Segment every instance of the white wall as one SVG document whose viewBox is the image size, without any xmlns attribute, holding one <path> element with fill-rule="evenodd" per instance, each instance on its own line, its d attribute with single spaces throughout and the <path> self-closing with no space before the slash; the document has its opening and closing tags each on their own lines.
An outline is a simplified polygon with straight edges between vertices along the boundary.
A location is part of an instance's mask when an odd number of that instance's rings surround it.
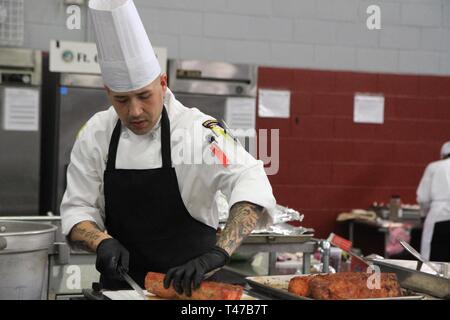
<svg viewBox="0 0 450 320">
<path fill-rule="evenodd" d="M 170 58 L 218 60 L 262 65 L 325 69 L 450 75 L 450 0 L 134 0 L 154 46 L 168 47 Z M 86 18 L 86 8 L 82 10 L 82 30 L 70 31 L 65 28 L 66 12 L 61 0 L 25 0 L 25 47 L 47 49 L 49 40 L 55 38 L 62 40 L 93 41 L 93 36 Z M 369 31 L 366 26 L 366 8 L 371 4 L 377 4 L 381 6 L 382 29 Z"/>
</svg>

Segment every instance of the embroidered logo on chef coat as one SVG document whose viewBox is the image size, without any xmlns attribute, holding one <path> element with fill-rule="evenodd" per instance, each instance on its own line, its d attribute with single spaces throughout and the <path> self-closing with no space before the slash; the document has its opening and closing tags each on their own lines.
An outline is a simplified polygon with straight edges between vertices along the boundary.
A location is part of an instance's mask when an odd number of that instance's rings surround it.
<svg viewBox="0 0 450 320">
<path fill-rule="evenodd" d="M 238 139 L 233 136 L 231 131 L 228 127 L 225 122 L 222 125 L 218 120 L 213 119 L 203 122 L 203 127 L 211 130 L 212 134 L 208 136 L 209 148 L 215 158 L 217 158 L 219 161 L 225 168 L 229 166 L 231 162 L 230 159 L 235 159 L 232 161 L 236 161 L 236 157 L 237 149 L 242 147 Z"/>
<path fill-rule="evenodd" d="M 213 130 L 212 129 L 216 126 L 220 126 L 220 123 L 216 120 L 208 120 L 206 121 L 202 124 L 205 128 Z"/>
<path fill-rule="evenodd" d="M 203 123 L 204 127 L 211 130 L 214 134 L 217 137 L 221 136 L 233 142 L 236 142 L 236 139 L 232 136 L 231 136 L 230 132 L 223 127 L 217 120 L 208 120 Z"/>
</svg>

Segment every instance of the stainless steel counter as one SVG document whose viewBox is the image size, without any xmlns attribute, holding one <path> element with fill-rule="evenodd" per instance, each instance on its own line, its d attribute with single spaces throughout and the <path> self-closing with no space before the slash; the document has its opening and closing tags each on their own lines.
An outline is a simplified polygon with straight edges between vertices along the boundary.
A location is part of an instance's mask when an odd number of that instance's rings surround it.
<svg viewBox="0 0 450 320">
<path fill-rule="evenodd" d="M 88 252 L 77 252 L 70 249 L 61 231 L 61 218 L 58 216 L 27 216 L 23 217 L 0 217 L 4 220 L 13 220 L 48 223 L 58 227 L 55 238 L 55 243 L 49 250 L 49 260 L 48 287 L 46 288 L 48 299 L 58 299 L 70 296 L 77 296 L 82 295 L 83 290 L 91 289 L 93 282 L 98 282 L 99 278 L 99 274 L 95 268 L 96 255 Z M 287 236 L 260 234 L 248 236 L 236 252 L 243 254 L 248 254 L 262 252 L 269 252 L 269 274 L 275 274 L 276 261 L 278 252 L 303 252 L 304 261 L 302 269 L 303 273 L 309 273 L 311 265 L 311 256 L 316 250 L 320 248 L 321 241 L 317 239 L 312 238 L 312 235 Z M 239 276 L 240 272 L 236 265 L 229 267 Z M 250 276 L 254 274 L 248 274 L 245 276 Z M 241 272 L 241 276 L 246 274 Z M 326 257 L 327 251 L 324 252 Z"/>
<path fill-rule="evenodd" d="M 268 271 L 269 275 L 275 274 L 275 268 L 278 252 L 303 252 L 303 257 L 302 272 L 305 274 L 310 272 L 311 264 L 311 256 L 319 247 L 319 240 L 313 240 L 311 236 L 287 236 L 265 235 L 264 236 L 258 235 L 250 235 L 243 243 L 236 252 L 245 254 L 259 252 L 269 252 L 269 269 Z"/>
</svg>

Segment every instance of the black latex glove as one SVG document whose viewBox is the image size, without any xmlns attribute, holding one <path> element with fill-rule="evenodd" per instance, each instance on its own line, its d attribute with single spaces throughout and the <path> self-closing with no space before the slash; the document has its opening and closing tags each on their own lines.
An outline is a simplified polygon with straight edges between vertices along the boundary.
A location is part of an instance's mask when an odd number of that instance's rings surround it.
<svg viewBox="0 0 450 320">
<path fill-rule="evenodd" d="M 167 272 L 164 281 L 164 286 L 167 290 L 173 280 L 173 286 L 178 294 L 184 294 L 190 297 L 192 292 L 192 288 L 195 290 L 199 288 L 201 282 L 206 274 L 214 270 L 223 267 L 228 262 L 230 257 L 224 249 L 216 246 L 208 252 L 198 257 L 191 260 L 185 264 L 171 269 Z"/>
<path fill-rule="evenodd" d="M 115 239 L 110 238 L 104 240 L 98 245 L 97 250 L 96 268 L 102 275 L 112 279 L 119 280 L 123 280 L 119 270 L 120 265 L 124 271 L 128 273 L 129 263 L 129 253 L 127 249 L 121 245 L 119 241 Z"/>
</svg>

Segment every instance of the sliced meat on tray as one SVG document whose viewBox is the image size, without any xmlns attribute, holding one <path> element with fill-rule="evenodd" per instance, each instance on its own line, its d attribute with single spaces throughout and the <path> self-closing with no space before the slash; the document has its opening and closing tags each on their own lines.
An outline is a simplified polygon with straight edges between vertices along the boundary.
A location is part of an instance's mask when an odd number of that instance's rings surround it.
<svg viewBox="0 0 450 320">
<path fill-rule="evenodd" d="M 321 275 L 302 276 L 291 278 L 288 291 L 295 294 L 319 300 L 361 299 L 381 298 L 398 297 L 402 296 L 401 289 L 396 275 L 392 273 L 369 274 L 365 273 L 347 272 L 349 273 L 341 273 Z M 379 281 L 375 278 L 379 275 Z"/>
</svg>

